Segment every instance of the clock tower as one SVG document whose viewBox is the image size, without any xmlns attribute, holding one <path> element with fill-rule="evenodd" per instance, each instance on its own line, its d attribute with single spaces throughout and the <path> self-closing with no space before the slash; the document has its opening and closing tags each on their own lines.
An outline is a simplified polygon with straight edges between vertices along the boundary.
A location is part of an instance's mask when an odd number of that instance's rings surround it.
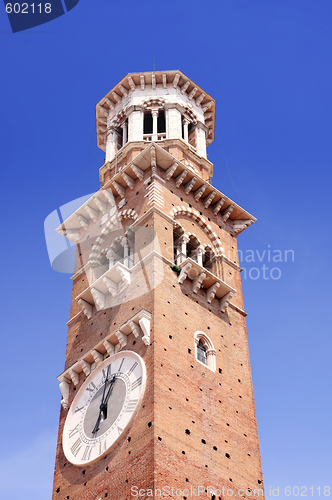
<svg viewBox="0 0 332 500">
<path fill-rule="evenodd" d="M 105 153 L 105 161 L 99 171 L 101 187 L 56 230 L 77 245 L 65 365 L 59 380 L 62 397 L 52 500 L 88 500 L 174 497 L 184 499 L 198 497 L 218 500 L 233 496 L 264 496 L 258 437 L 237 246 L 237 236 L 256 219 L 210 183 L 214 165 L 207 159 L 206 148 L 214 139 L 215 100 L 180 71 L 129 73 L 96 105 L 97 144 Z"/>
</svg>

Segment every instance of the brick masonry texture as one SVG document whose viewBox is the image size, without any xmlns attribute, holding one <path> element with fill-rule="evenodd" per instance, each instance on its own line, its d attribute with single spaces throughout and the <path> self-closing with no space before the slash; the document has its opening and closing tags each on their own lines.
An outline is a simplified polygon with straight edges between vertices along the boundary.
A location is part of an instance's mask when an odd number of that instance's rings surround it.
<svg viewBox="0 0 332 500">
<path fill-rule="evenodd" d="M 157 177 L 151 179 L 146 172 L 144 182 L 136 178 L 134 190 L 126 189 L 126 209 L 136 210 L 140 227 L 152 229 L 158 237 L 159 247 L 154 246 L 157 255 L 146 260 L 146 272 L 148 276 L 162 277 L 162 281 L 155 287 L 147 287 L 143 273 L 134 275 L 123 304 L 97 311 L 94 307 L 92 318 L 88 319 L 81 311 L 75 299 L 87 286 L 88 278 L 85 273 L 76 274 L 82 264 L 82 253 L 89 251 L 82 247 L 93 244 L 89 241 L 78 247 L 67 342 L 65 370 L 143 308 L 152 313 L 150 346 L 143 345 L 142 339 L 129 335 L 125 349 L 134 351 L 141 355 L 147 367 L 147 386 L 141 406 L 117 444 L 104 458 L 84 468 L 71 465 L 65 458 L 62 448 L 62 433 L 67 411 L 61 407 L 52 500 L 96 500 L 107 497 L 116 500 L 128 500 L 132 498 L 131 487 L 148 488 L 176 487 L 181 489 L 198 486 L 251 490 L 262 488 L 262 474 L 245 319 L 236 238 L 231 235 L 229 222 L 224 223 L 199 201 L 195 202 L 193 194 L 185 194 L 183 186 L 176 188 L 173 178 L 166 183 L 164 170 L 157 167 Z M 180 286 L 176 273 L 169 268 L 173 258 L 173 225 L 169 212 L 176 206 L 195 207 L 215 232 L 227 258 L 219 267 L 220 278 L 237 290 L 224 314 L 219 310 L 217 300 L 207 303 L 204 290 L 192 293 L 191 281 L 187 279 Z M 201 330 L 210 338 L 216 351 L 216 372 L 212 371 L 195 358 L 194 333 Z M 174 219 L 188 232 L 196 234 L 202 244 L 212 244 L 207 234 L 191 217 L 175 215 Z M 151 183 L 160 185 L 162 202 L 151 203 L 146 195 Z M 143 232 L 136 240 L 135 263 L 144 255 Z M 69 405 L 86 377 L 81 372 L 79 385 L 70 384 Z M 183 160 L 185 154 L 178 145 L 169 148 L 173 155 Z M 138 148 L 128 153 L 130 158 L 141 152 Z M 145 292 L 138 296 L 134 292 L 140 285 Z M 124 221 L 124 231 L 134 221 Z M 105 176 L 105 182 L 111 178 L 111 169 Z M 205 171 L 199 175 L 208 177 Z M 150 210 L 157 206 L 158 211 Z"/>
</svg>

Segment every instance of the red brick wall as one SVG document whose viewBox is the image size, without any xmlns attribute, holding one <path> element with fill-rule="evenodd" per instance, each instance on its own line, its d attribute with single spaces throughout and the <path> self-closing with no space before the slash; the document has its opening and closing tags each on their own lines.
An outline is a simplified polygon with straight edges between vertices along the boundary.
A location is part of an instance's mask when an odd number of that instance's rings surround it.
<svg viewBox="0 0 332 500">
<path fill-rule="evenodd" d="M 117 445 L 106 457 L 84 469 L 72 465 L 66 461 L 61 446 L 62 431 L 67 411 L 61 409 L 54 481 L 53 499 L 94 500 L 106 496 L 115 500 L 130 500 L 130 487 L 136 485 L 141 488 L 170 486 L 184 489 L 193 486 L 212 486 L 236 489 L 261 488 L 262 474 L 245 321 L 244 314 L 231 306 L 222 314 L 215 299 L 209 305 L 202 290 L 195 294 L 191 291 L 191 283 L 187 280 L 180 286 L 176 276 L 166 260 L 163 264 L 164 277 L 159 285 L 143 295 L 136 296 L 137 286 L 145 286 L 143 273 L 134 274 L 124 304 L 94 313 L 90 320 L 81 312 L 74 298 L 88 285 L 84 272 L 73 280 L 71 315 L 73 320 L 69 322 L 65 369 L 69 367 L 143 307 L 152 313 L 151 346 L 145 346 L 140 338 L 129 335 L 126 349 L 135 351 L 143 357 L 147 367 L 148 383 L 140 410 Z M 219 237 L 227 258 L 235 263 L 235 267 L 226 262 L 222 262 L 221 277 L 238 291 L 231 302 L 243 310 L 241 282 L 237 256 L 236 238 L 231 236 L 229 221 L 225 224 L 200 202 L 195 203 L 193 194 L 185 195 L 182 185 L 178 190 L 172 178 L 167 184 L 157 181 L 162 188 L 163 207 L 159 207 L 166 217 L 152 211 L 140 224 L 154 229 L 158 237 L 161 255 L 169 261 L 173 261 L 173 226 L 169 219 L 173 206 L 191 206 L 199 211 Z M 194 333 L 199 330 L 209 336 L 216 350 L 216 372 L 214 373 L 195 359 Z M 135 209 L 139 217 L 151 209 L 146 193 L 148 185 L 136 180 L 134 190 L 126 189 L 126 208 Z M 181 216 L 177 218 L 185 229 L 196 234 L 203 243 L 210 243 L 206 233 L 190 218 Z M 160 274 L 160 259 L 154 258 L 147 263 L 147 273 Z M 76 390 L 70 385 L 70 403 L 85 378 L 83 372 Z M 158 168 L 158 175 L 164 178 L 164 171 Z M 180 155 L 180 150 L 175 148 L 172 154 Z M 136 239 L 143 238 L 142 232 Z"/>
</svg>

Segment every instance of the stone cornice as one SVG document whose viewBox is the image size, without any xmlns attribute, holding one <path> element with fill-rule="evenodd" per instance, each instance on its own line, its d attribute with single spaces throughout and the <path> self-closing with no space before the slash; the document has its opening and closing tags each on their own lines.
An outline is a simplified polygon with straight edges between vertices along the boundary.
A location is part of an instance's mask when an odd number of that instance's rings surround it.
<svg viewBox="0 0 332 500">
<path fill-rule="evenodd" d="M 223 254 L 221 257 L 221 259 L 227 263 L 227 264 L 231 266 L 236 270 L 240 272 L 241 272 L 242 268 L 238 265 L 232 261 Z"/>
<path fill-rule="evenodd" d="M 230 307 L 236 311 L 238 312 L 245 317 L 248 315 L 245 311 L 234 304 L 230 302 L 229 303 L 229 307 Z"/>
<path fill-rule="evenodd" d="M 208 160 L 198 155 L 193 147 L 188 143 L 181 139 L 165 139 L 162 141 L 158 141 L 157 145 L 164 148 L 172 146 L 177 146 L 184 151 L 189 160 L 196 162 L 212 177 L 213 173 L 213 164 Z M 103 183 L 104 181 L 104 176 L 107 171 L 111 170 L 124 160 L 131 149 L 140 149 L 142 151 L 151 144 L 144 141 L 129 142 L 119 150 L 115 157 L 109 162 L 101 166 L 99 170 L 99 181 Z M 103 187 L 107 187 L 110 183 L 112 179 L 103 185 Z M 135 162 L 135 158 L 130 162 L 131 163 Z"/>
<path fill-rule="evenodd" d="M 57 228 L 58 232 L 77 243 L 83 236 L 85 230 L 87 235 L 93 230 L 100 213 L 105 211 L 109 207 L 119 206 L 119 199 L 125 200 L 126 190 L 134 188 L 136 178 L 143 182 L 146 175 L 155 175 L 156 164 L 165 172 L 165 180 L 173 183 L 172 176 L 175 181 L 175 188 L 186 192 L 194 197 L 195 202 L 202 203 L 205 209 L 212 210 L 214 216 L 218 216 L 221 221 L 216 223 L 225 227 L 226 221 L 231 234 L 237 235 L 245 229 L 256 220 L 254 217 L 211 185 L 208 181 L 204 180 L 193 166 L 187 165 L 176 158 L 157 143 L 151 142 L 128 164 L 124 164 L 121 168 L 98 192 L 93 195 Z M 179 206 L 174 208 L 173 212 L 185 210 L 200 214 L 199 210 Z M 105 226 L 104 231 L 109 232 Z"/>
<path fill-rule="evenodd" d="M 169 89 L 168 93 L 176 92 L 188 102 L 188 107 L 193 107 L 197 110 L 206 115 L 206 120 L 209 125 L 205 143 L 208 145 L 214 140 L 215 106 L 215 99 L 205 92 L 183 73 L 178 70 L 172 70 L 170 71 L 163 71 L 139 73 L 132 73 L 128 74 L 103 98 L 96 104 L 97 140 L 98 146 L 104 150 L 105 148 L 104 136 L 105 132 L 104 127 L 109 115 L 117 114 L 125 109 L 126 115 L 131 107 L 130 102 L 133 94 L 140 95 L 142 91 L 151 91 L 155 92 L 158 89 Z"/>
</svg>

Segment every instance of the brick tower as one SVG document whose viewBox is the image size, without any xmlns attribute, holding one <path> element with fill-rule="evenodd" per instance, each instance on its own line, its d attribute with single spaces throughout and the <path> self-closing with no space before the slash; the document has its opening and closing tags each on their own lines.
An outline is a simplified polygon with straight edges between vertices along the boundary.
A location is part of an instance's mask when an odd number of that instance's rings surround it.
<svg viewBox="0 0 332 500">
<path fill-rule="evenodd" d="M 147 497 L 160 498 L 168 492 L 170 497 L 222 499 L 232 496 L 263 496 L 262 473 L 247 338 L 236 237 L 256 219 L 211 185 L 213 165 L 207 160 L 206 147 L 214 140 L 215 100 L 179 71 L 128 74 L 96 106 L 98 145 L 107 156 L 100 170 L 101 188 L 58 228 L 59 233 L 77 243 L 77 250 L 64 372 L 59 377 L 62 398 L 52 500 L 98 500 L 106 497 L 116 500 Z"/>
</svg>

